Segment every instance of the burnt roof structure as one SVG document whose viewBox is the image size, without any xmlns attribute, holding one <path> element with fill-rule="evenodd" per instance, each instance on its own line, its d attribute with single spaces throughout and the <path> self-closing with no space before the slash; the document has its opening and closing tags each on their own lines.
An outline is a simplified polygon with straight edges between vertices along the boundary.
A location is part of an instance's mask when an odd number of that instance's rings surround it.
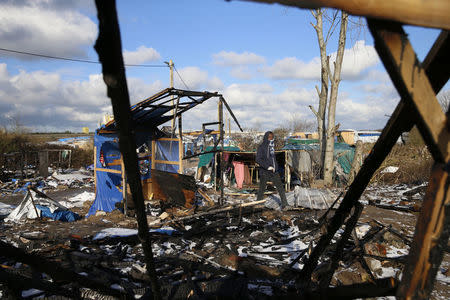
<svg viewBox="0 0 450 300">
<path fill-rule="evenodd" d="M 179 116 L 185 112 L 212 98 L 220 98 L 223 96 L 216 92 L 205 92 L 184 90 L 173 88 L 167 88 L 140 102 L 130 107 L 132 126 L 136 129 L 154 127 L 161 125 Z M 114 119 L 105 124 L 105 126 L 100 130 L 111 131 L 117 131 L 117 123 Z"/>
</svg>

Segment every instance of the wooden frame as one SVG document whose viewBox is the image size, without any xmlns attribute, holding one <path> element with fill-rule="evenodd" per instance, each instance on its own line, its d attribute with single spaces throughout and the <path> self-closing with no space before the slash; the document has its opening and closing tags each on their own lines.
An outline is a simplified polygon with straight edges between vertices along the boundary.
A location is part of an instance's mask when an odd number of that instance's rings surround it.
<svg viewBox="0 0 450 300">
<path fill-rule="evenodd" d="M 151 149 L 152 153 L 151 168 L 155 169 L 157 163 L 159 164 L 163 164 L 178 165 L 178 173 L 181 174 L 183 173 L 183 143 L 181 137 L 177 138 L 161 138 L 156 140 L 152 140 L 152 144 Z M 156 153 L 157 147 L 156 142 L 159 141 L 174 141 L 178 142 L 178 156 L 179 160 L 178 161 L 174 161 L 156 160 Z"/>
<path fill-rule="evenodd" d="M 431 1 L 415 0 L 379 0 L 375 1 L 359 0 L 347 1 L 349 0 L 243 0 L 247 1 L 273 4 L 276 3 L 284 5 L 310 9 L 314 8 L 325 7 L 333 8 L 345 11 L 352 15 L 369 17 L 395 21 L 413 25 L 438 28 L 450 30 L 450 6 L 447 0 L 435 0 Z"/>
<path fill-rule="evenodd" d="M 443 31 L 438 38 L 421 66 L 407 37 L 400 24 L 369 19 L 368 24 L 375 41 L 375 46 L 393 82 L 402 98 L 353 182 L 347 191 L 342 202 L 304 266 L 299 277 L 303 281 L 309 282 L 319 258 L 358 201 L 374 173 L 380 166 L 402 132 L 410 130 L 413 125 L 417 125 L 435 160 L 435 164 L 419 218 L 416 226 L 416 230 L 401 282 L 396 295 L 401 299 L 426 299 L 430 296 L 435 276 L 443 255 L 443 250 L 446 246 L 449 234 L 450 213 L 447 208 L 450 204 L 448 168 L 449 160 L 449 121 L 438 104 L 435 96 L 448 80 L 450 73 L 449 66 L 450 41 L 447 32 Z"/>
</svg>

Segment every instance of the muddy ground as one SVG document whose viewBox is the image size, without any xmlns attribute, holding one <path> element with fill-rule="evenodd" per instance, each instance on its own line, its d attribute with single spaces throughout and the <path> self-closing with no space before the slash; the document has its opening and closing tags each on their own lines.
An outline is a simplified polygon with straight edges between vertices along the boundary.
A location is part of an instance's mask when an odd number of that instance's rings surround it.
<svg viewBox="0 0 450 300">
<path fill-rule="evenodd" d="M 158 276 L 163 287 L 163 296 L 185 299 L 187 295 L 196 296 L 225 292 L 214 287 L 214 283 L 233 279 L 233 284 L 226 292 L 227 297 L 259 298 L 288 295 L 296 289 L 295 279 L 302 267 L 307 254 L 296 262 L 295 259 L 320 237 L 320 229 L 317 224 L 325 210 L 297 209 L 285 212 L 274 211 L 263 207 L 252 207 L 247 209 L 170 224 L 169 230 L 175 230 L 173 236 L 158 232 L 152 233 L 154 254 Z M 0 239 L 13 245 L 61 264 L 77 273 L 100 278 L 105 284 L 122 291 L 126 291 L 144 299 L 149 296 L 149 280 L 145 272 L 145 264 L 141 246 L 135 235 L 93 240 L 97 233 L 106 228 L 120 228 L 137 229 L 136 219 L 125 216 L 117 210 L 107 214 L 102 213 L 70 223 L 48 220 L 29 220 L 20 224 L 0 222 Z M 389 276 L 399 279 L 407 250 L 406 240 L 412 239 L 418 212 L 397 211 L 366 205 L 357 226 L 361 232 L 360 241 L 366 241 L 364 252 L 382 258 L 376 259 L 364 258 L 371 271 L 365 269 L 355 250 L 348 250 L 330 283 L 335 286 L 366 282 L 373 276 L 378 279 Z M 446 253 L 436 281 L 432 299 L 450 299 L 450 255 Z M 85 191 L 93 191 L 92 187 L 53 191 L 46 193 L 55 200 L 64 200 Z M 0 263 L 4 268 L 15 269 L 25 277 L 32 275 L 30 268 L 0 255 Z M 15 293 L 26 298 L 52 295 L 28 289 L 12 290 L 3 285 L 0 290 L 4 297 Z M 23 196 L 16 195 L 1 198 L 0 202 L 18 205 Z M 84 217 L 92 202 L 86 202 L 84 206 L 71 209 Z M 84 298 L 97 299 L 99 293 L 84 290 L 81 294 Z M 74 288 L 70 283 L 62 282 L 61 286 L 69 289 Z M 391 233 L 387 227 L 401 234 L 402 238 Z M 345 249 L 356 248 L 350 242 Z M 195 284 L 201 286 L 200 290 L 194 289 Z M 382 197 L 389 196 L 387 191 Z M 321 263 L 326 264 L 325 258 Z"/>
</svg>

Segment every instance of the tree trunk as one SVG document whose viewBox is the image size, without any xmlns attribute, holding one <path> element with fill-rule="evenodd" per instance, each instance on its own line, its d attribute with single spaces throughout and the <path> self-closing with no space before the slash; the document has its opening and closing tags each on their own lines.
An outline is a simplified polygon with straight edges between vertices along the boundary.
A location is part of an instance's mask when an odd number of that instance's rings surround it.
<svg viewBox="0 0 450 300">
<path fill-rule="evenodd" d="M 332 176 L 334 163 L 334 138 L 336 129 L 335 124 L 335 114 L 339 83 L 340 83 L 341 70 L 345 46 L 348 20 L 348 14 L 342 11 L 341 18 L 341 24 L 340 29 L 338 49 L 335 62 L 334 63 L 334 72 L 331 81 L 330 97 L 328 111 L 328 124 L 325 150 L 324 169 L 324 183 L 327 185 L 331 185 L 333 180 Z"/>
<path fill-rule="evenodd" d="M 319 146 L 321 155 L 320 157 L 321 169 L 323 168 L 324 155 L 325 147 L 325 139 L 326 135 L 325 128 L 325 116 L 328 94 L 329 68 L 329 57 L 327 57 L 326 47 L 326 43 L 323 36 L 323 9 L 316 9 L 313 14 L 316 19 L 316 24 L 313 26 L 316 32 L 318 40 L 320 52 L 321 66 L 321 88 L 316 87 L 319 99 L 319 104 L 318 111 L 314 112 L 317 118 Z"/>
</svg>

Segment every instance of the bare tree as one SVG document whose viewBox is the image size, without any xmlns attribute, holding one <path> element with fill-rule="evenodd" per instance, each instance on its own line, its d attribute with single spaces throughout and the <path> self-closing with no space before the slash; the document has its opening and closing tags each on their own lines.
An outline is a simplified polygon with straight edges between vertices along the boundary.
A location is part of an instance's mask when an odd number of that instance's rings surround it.
<svg viewBox="0 0 450 300">
<path fill-rule="evenodd" d="M 321 153 L 321 163 L 322 161 L 324 183 L 328 185 L 332 183 L 334 144 L 334 135 L 339 125 L 335 126 L 335 118 L 336 104 L 339 84 L 341 80 L 341 70 L 346 40 L 346 36 L 348 21 L 348 14 L 344 12 L 340 12 L 342 17 L 338 18 L 338 13 L 336 10 L 330 17 L 326 15 L 324 9 L 317 9 L 311 12 L 316 20 L 316 24 L 312 24 L 317 34 L 320 52 L 321 64 L 321 88 L 316 87 L 319 98 L 319 107 L 317 112 L 311 105 L 310 107 L 316 117 L 318 125 L 319 142 Z M 330 56 L 327 55 L 327 47 L 328 41 L 335 29 L 338 23 L 340 18 L 340 30 L 338 44 L 338 49 L 335 61 L 333 63 L 334 70 L 331 73 L 330 60 Z M 324 17 L 328 20 L 330 25 L 324 38 L 323 22 Z M 328 115 L 327 126 L 325 126 L 325 116 Z M 328 114 L 327 111 L 327 103 L 328 105 Z"/>
<path fill-rule="evenodd" d="M 331 23 L 324 39 L 323 22 L 325 10 L 319 8 L 311 12 L 316 20 L 316 24 L 311 23 L 316 32 L 317 35 L 320 53 L 321 67 L 321 86 L 320 91 L 317 85 L 315 86 L 319 99 L 319 106 L 317 112 L 310 104 L 310 108 L 316 116 L 319 139 L 319 146 L 321 154 L 320 162 L 324 162 L 324 156 L 326 132 L 325 133 L 326 126 L 325 119 L 328 94 L 330 70 L 329 61 L 329 56 L 327 56 L 327 47 L 328 41 L 335 28 L 337 20 L 337 10 L 331 17 Z"/>
<path fill-rule="evenodd" d="M 274 135 L 274 137 L 275 149 L 278 150 L 282 149 L 284 147 L 286 138 L 287 138 L 289 131 L 289 129 L 285 127 L 281 126 L 272 130 Z"/>
<path fill-rule="evenodd" d="M 331 87 L 328 111 L 328 121 L 324 163 L 324 182 L 327 186 L 332 183 L 332 175 L 334 163 L 334 137 L 339 125 L 335 125 L 335 115 L 338 90 L 341 79 L 341 70 L 346 40 L 346 35 L 348 20 L 348 14 L 342 11 L 341 16 L 341 22 L 337 53 L 335 62 L 334 63 L 334 69 L 333 76 L 331 79 Z"/>
<path fill-rule="evenodd" d="M 297 132 L 310 131 L 314 129 L 315 125 L 316 124 L 312 121 L 307 119 L 305 119 L 298 113 L 291 113 L 288 125 L 288 128 L 293 132 Z"/>
</svg>

